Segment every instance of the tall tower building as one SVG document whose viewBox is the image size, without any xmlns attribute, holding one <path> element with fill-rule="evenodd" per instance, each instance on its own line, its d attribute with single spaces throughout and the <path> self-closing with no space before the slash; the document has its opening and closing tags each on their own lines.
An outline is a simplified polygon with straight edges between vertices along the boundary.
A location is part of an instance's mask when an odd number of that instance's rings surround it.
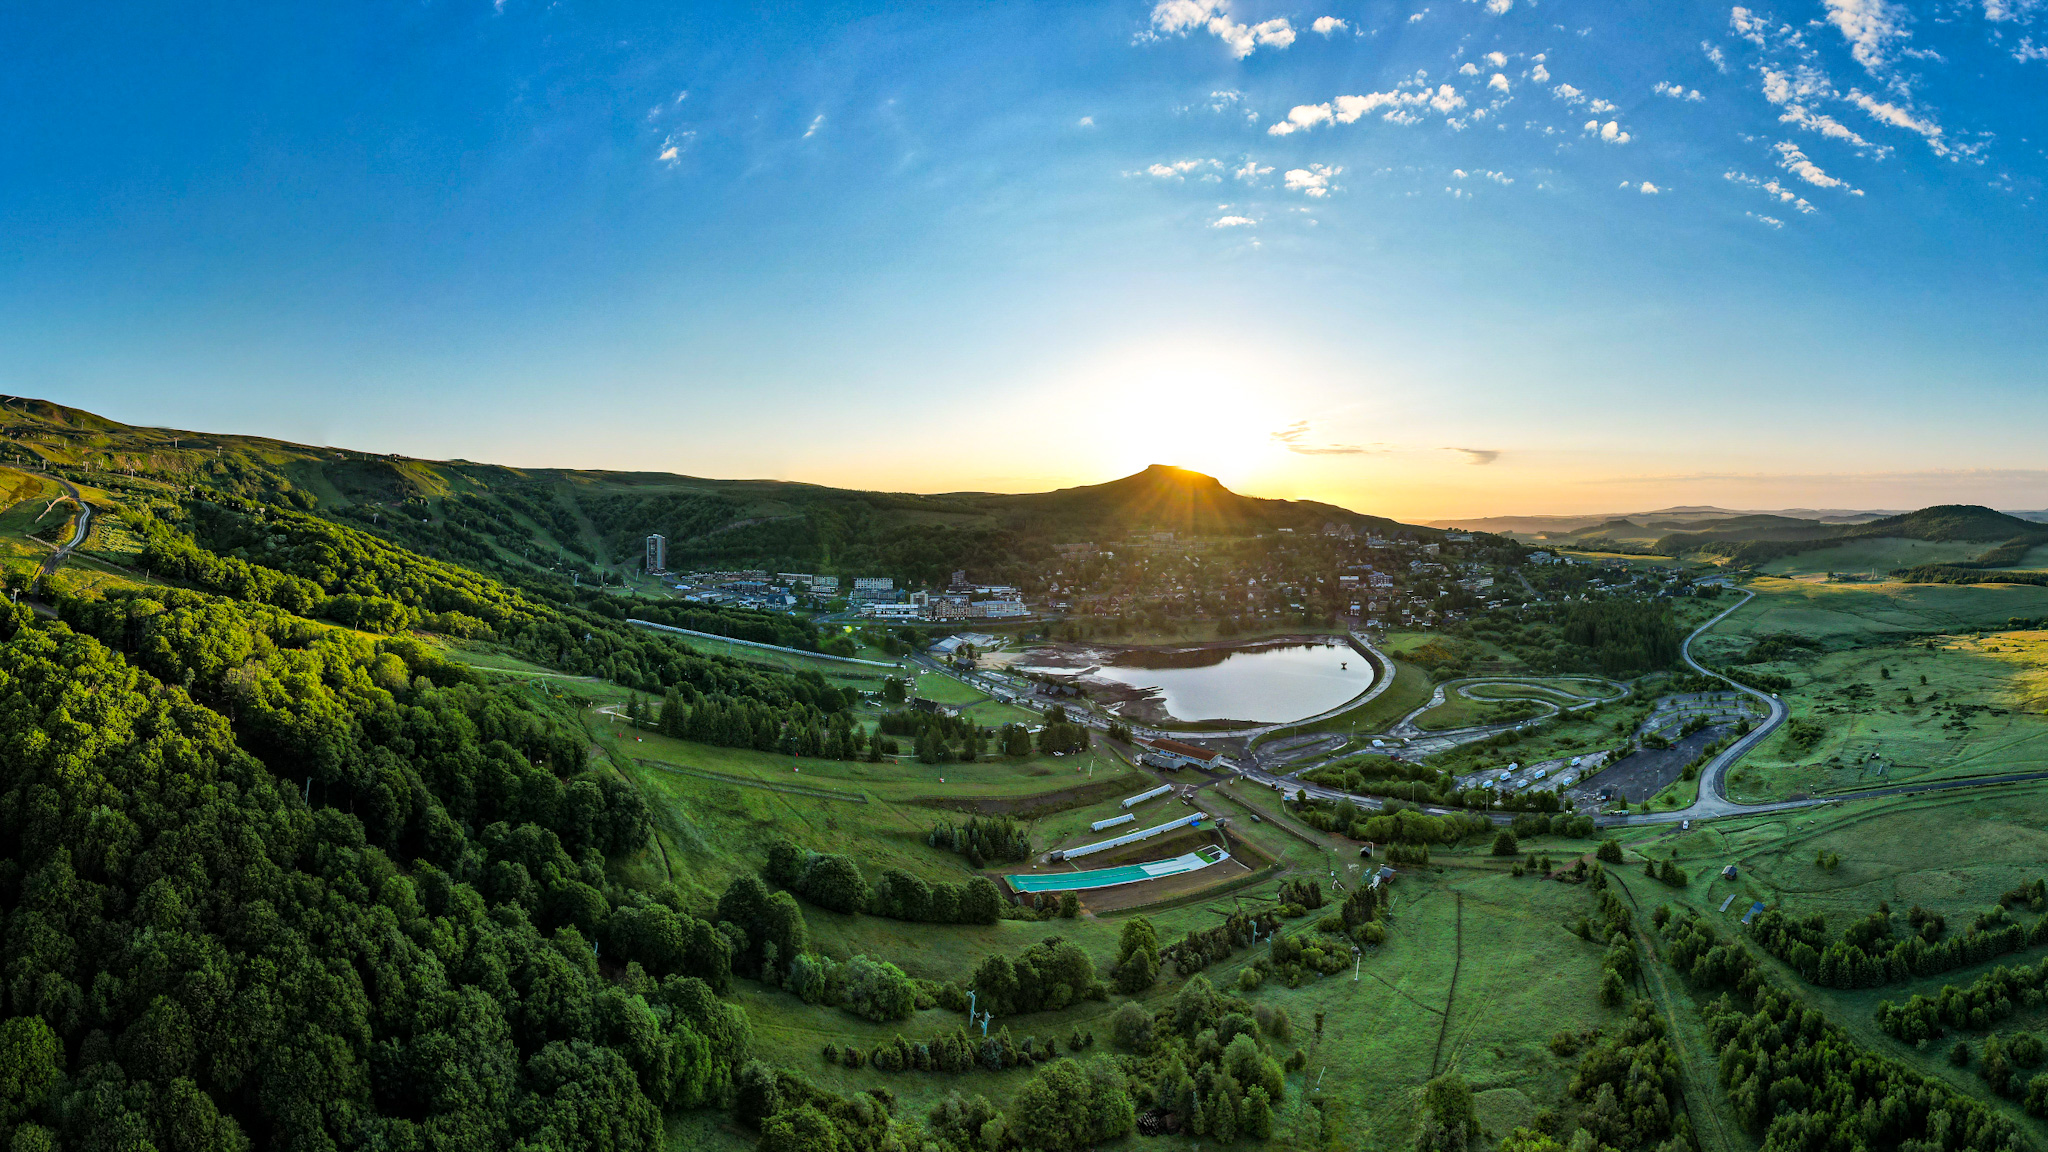
<svg viewBox="0 0 2048 1152">
<path fill-rule="evenodd" d="M 659 534 L 652 534 L 646 537 L 644 564 L 645 571 L 650 574 L 661 574 L 666 572 L 665 555 L 665 537 Z"/>
</svg>

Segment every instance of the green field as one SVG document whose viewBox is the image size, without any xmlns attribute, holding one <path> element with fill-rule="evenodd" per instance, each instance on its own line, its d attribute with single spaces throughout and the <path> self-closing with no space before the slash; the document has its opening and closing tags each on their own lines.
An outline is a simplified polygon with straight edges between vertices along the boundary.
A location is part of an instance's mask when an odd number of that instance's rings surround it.
<svg viewBox="0 0 2048 1152">
<path fill-rule="evenodd" d="M 2011 617 L 2037 618 L 2048 614 L 2048 588 L 2016 585 L 1968 585 L 1883 583 L 1821 583 L 1766 577 L 1746 585 L 1757 596 L 1694 644 L 1694 655 L 1712 664 L 1743 648 L 1758 635 L 1790 631 L 1837 647 L 1951 632 L 2004 627 Z"/>
<path fill-rule="evenodd" d="M 1978 542 L 1917 540 L 1893 538 L 1865 538 L 1773 560 L 1760 566 L 1760 571 L 1776 576 L 1837 572 L 1886 574 L 1898 568 L 1969 560 L 1984 552 L 1989 545 Z"/>
<path fill-rule="evenodd" d="M 1725 936 L 1738 934 L 1737 918 L 1755 900 L 1795 916 L 1822 913 L 1832 934 L 1887 902 L 1899 916 L 1915 904 L 1947 917 L 1954 933 L 2017 884 L 2042 877 L 2048 866 L 2048 785 L 2035 784 L 1929 797 L 1889 798 L 1774 815 L 1729 819 L 1685 832 L 1669 827 L 1627 834 L 1628 862 L 1616 870 L 1647 907 L 1658 902 L 1690 905 L 1708 916 Z M 1956 1069 L 1945 1060 L 1946 1043 L 1919 1050 L 1893 1040 L 1876 1027 L 1872 1016 L 1878 1002 L 1937 992 L 1944 984 L 1966 984 L 1982 971 L 2003 964 L 2040 962 L 2048 948 L 2006 954 L 1976 966 L 1875 989 L 1839 990 L 1805 984 L 1795 973 L 1751 948 L 1785 983 L 1864 1044 L 2002 1112 L 2039 1144 L 2048 1141 L 2048 1125 L 2028 1117 L 2015 1101 L 1995 1097 L 1973 1069 Z M 1637 866 L 1644 848 L 1659 860 L 1672 855 L 1691 874 L 1682 890 L 1647 880 Z M 1829 871 L 1814 863 L 1821 850 L 1840 854 L 1839 866 Z M 2048 1024 L 2048 1013 L 2020 1017 L 2012 1026 Z M 1736 864 L 1739 878 L 1731 883 L 1718 876 L 1723 865 Z M 1735 897 L 1725 915 L 1717 910 L 1730 895 Z"/>
<path fill-rule="evenodd" d="M 1694 645 L 1710 662 L 1740 658 L 1758 637 L 1787 633 L 1815 640 L 1819 648 L 1791 651 L 1754 667 L 1792 682 L 1783 695 L 1793 719 L 1730 774 L 1730 795 L 1741 800 L 1775 799 L 1801 793 L 1818 795 L 1886 784 L 2048 769 L 2048 637 L 2032 632 L 1991 632 L 2013 616 L 2034 617 L 2048 611 L 2048 589 L 2028 587 L 1880 584 L 1820 584 L 1766 578 L 1753 584 L 1759 596 Z"/>
</svg>

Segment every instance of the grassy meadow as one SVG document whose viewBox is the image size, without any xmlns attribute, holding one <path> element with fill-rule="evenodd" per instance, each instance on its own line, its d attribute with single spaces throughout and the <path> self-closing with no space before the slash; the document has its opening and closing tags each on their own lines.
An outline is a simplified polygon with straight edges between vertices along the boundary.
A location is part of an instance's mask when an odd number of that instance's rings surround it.
<svg viewBox="0 0 2048 1152">
<path fill-rule="evenodd" d="M 1947 917 L 1951 935 L 1997 903 L 2000 893 L 2048 873 L 2048 783 L 1954 793 L 1890 798 L 1718 821 L 1686 831 L 1668 827 L 1625 833 L 1626 863 L 1615 870 L 1646 910 L 1658 903 L 1696 907 L 1725 935 L 1741 935 L 1738 919 L 1755 900 L 1795 916 L 1823 913 L 1831 935 L 1887 903 L 1900 920 L 1915 905 Z M 1838 990 L 1806 984 L 1790 969 L 1751 947 L 1781 980 L 1862 1043 L 2001 1111 L 2039 1144 L 2048 1143 L 2048 1126 L 2027 1116 L 2015 1101 L 1994 1096 L 1974 1069 L 1956 1069 L 1945 1059 L 1950 1038 L 1919 1050 L 1887 1037 L 1873 1021 L 1879 1002 L 1933 994 L 1946 984 L 1964 984 L 1999 964 L 2039 963 L 2048 949 L 2034 948 L 1938 975 L 1873 989 Z M 1650 880 L 1639 871 L 1644 853 L 1659 860 L 1672 856 L 1690 874 L 1683 889 Z M 2048 1027 L 2048 1010 L 2022 1014 L 1998 1030 Z M 1821 851 L 1840 855 L 1833 870 L 1815 863 Z M 1732 883 L 1718 875 L 1725 864 L 1736 864 L 1739 876 Z"/>
</svg>

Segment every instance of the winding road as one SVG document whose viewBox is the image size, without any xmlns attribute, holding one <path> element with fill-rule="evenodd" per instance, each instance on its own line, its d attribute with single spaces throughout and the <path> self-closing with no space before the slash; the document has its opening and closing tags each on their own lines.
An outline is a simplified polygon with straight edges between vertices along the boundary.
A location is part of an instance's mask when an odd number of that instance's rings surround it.
<svg viewBox="0 0 2048 1152">
<path fill-rule="evenodd" d="M 61 486 L 80 510 L 71 539 L 57 548 L 43 562 L 37 572 L 35 584 L 39 585 L 69 558 L 72 552 L 84 542 L 89 534 L 93 509 L 83 498 L 77 487 L 67 480 L 51 475 L 51 479 Z"/>
<path fill-rule="evenodd" d="M 1726 794 L 1726 777 L 1735 764 L 1766 740 L 1787 719 L 1788 709 L 1776 695 L 1764 693 L 1740 684 L 1700 664 L 1689 651 L 1692 642 L 1754 599 L 1755 593 L 1743 589 L 1744 598 L 1694 630 L 1681 645 L 1681 656 L 1687 666 L 1763 703 L 1769 711 L 1765 720 L 1706 765 L 1701 771 L 1699 796 L 1692 805 L 1680 810 L 1595 817 L 1600 827 L 1625 827 L 1674 824 L 1784 811 L 1855 800 L 2046 780 L 2048 771 L 1891 786 L 1812 798 L 1752 804 L 1735 803 Z M 1350 803 L 1364 810 L 1377 811 L 1383 806 L 1379 798 L 1350 793 L 1299 780 L 1298 775 L 1321 765 L 1305 765 L 1283 775 L 1240 769 L 1240 777 L 1286 792 L 1301 791 L 1314 798 Z M 1497 824 L 1511 823 L 1514 813 L 1491 813 L 1490 818 Z M 1424 811 L 1444 816 L 1465 810 L 1429 807 Z"/>
<path fill-rule="evenodd" d="M 1789 717 L 1785 704 L 1777 696 L 1745 686 L 1699 663 L 1690 652 L 1691 643 L 1755 599 L 1755 592 L 1741 589 L 1744 598 L 1696 628 L 1681 644 L 1681 658 L 1688 667 L 1762 703 L 1768 711 L 1765 719 L 1701 769 L 1699 797 L 1686 808 L 1668 811 L 1595 816 L 1600 827 L 1667 825 L 1793 810 L 1846 801 L 2048 780 L 2048 771 L 2016 773 L 1869 789 L 1819 797 L 1750 804 L 1735 802 L 1726 795 L 1726 779 L 1735 764 L 1769 738 Z M 1377 662 L 1382 672 L 1371 690 L 1338 709 L 1300 721 L 1215 733 L 1166 732 L 1131 724 L 1135 735 L 1168 737 L 1187 742 L 1244 737 L 1306 725 L 1355 708 L 1375 698 L 1392 680 L 1392 661 L 1365 636 L 1354 632 L 1351 638 Z M 1313 798 L 1351 804 L 1363 810 L 1378 811 L 1384 806 L 1380 798 L 1342 791 L 1299 779 L 1302 774 L 1343 758 L 1339 755 L 1291 767 L 1279 774 L 1243 764 L 1234 768 L 1237 777 L 1290 794 L 1298 791 Z M 1542 719 L 1429 734 L 1416 729 L 1407 752 L 1432 739 L 1451 738 L 1452 745 L 1538 722 Z M 1443 702 L 1445 690 L 1464 682 L 1449 682 L 1438 687 L 1429 704 L 1408 714 L 1388 731 L 1389 736 L 1411 728 L 1415 717 Z M 1515 813 L 1498 812 L 1486 814 L 1495 824 L 1510 824 Z M 1467 814 L 1465 809 L 1426 807 L 1422 810 L 1437 815 Z M 1092 728 L 1107 728 L 1107 720 L 1083 712 L 1082 717 Z M 956 675 L 920 653 L 919 662 L 931 670 Z M 1592 700 L 1560 711 L 1573 711 L 1607 701 Z M 1491 678 L 1471 678 L 1475 684 Z"/>
</svg>

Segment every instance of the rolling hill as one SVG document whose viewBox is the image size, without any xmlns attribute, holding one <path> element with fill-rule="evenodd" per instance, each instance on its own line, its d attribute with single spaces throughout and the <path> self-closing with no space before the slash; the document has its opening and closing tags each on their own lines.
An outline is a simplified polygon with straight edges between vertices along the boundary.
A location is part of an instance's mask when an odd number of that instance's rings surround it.
<svg viewBox="0 0 2048 1152">
<path fill-rule="evenodd" d="M 1724 556 L 1737 563 L 1753 565 L 1865 541 L 1890 540 L 1989 546 L 1973 558 L 1911 568 L 1908 579 L 1943 579 L 1934 568 L 1983 572 L 2015 563 L 2035 546 L 2048 542 L 2048 526 L 1980 506 L 1970 505 L 1939 505 L 1858 524 L 1837 526 L 1795 521 L 1785 523 L 1778 517 L 1754 517 L 1729 524 L 1715 524 L 1702 531 L 1674 533 L 1659 540 L 1657 549 L 1675 554 L 1693 552 Z"/>
<path fill-rule="evenodd" d="M 1233 493 L 1213 477 L 1161 464 L 1110 482 L 1037 493 L 888 493 L 773 480 L 722 480 L 663 473 L 517 468 L 460 460 L 427 460 L 250 437 L 135 426 L 40 399 L 0 396 L 0 460 L 167 499 L 188 486 L 306 510 L 376 533 L 425 555 L 513 576 L 574 571 L 594 580 L 636 568 L 646 534 L 666 535 L 671 567 L 755 567 L 894 576 L 928 582 L 965 567 L 998 579 L 1013 566 L 1069 541 L 1116 542 L 1137 533 L 1172 532 L 1182 536 L 1239 537 L 1283 529 L 1310 532 L 1329 524 L 1433 538 L 1441 532 L 1312 501 L 1265 499 Z"/>
</svg>

